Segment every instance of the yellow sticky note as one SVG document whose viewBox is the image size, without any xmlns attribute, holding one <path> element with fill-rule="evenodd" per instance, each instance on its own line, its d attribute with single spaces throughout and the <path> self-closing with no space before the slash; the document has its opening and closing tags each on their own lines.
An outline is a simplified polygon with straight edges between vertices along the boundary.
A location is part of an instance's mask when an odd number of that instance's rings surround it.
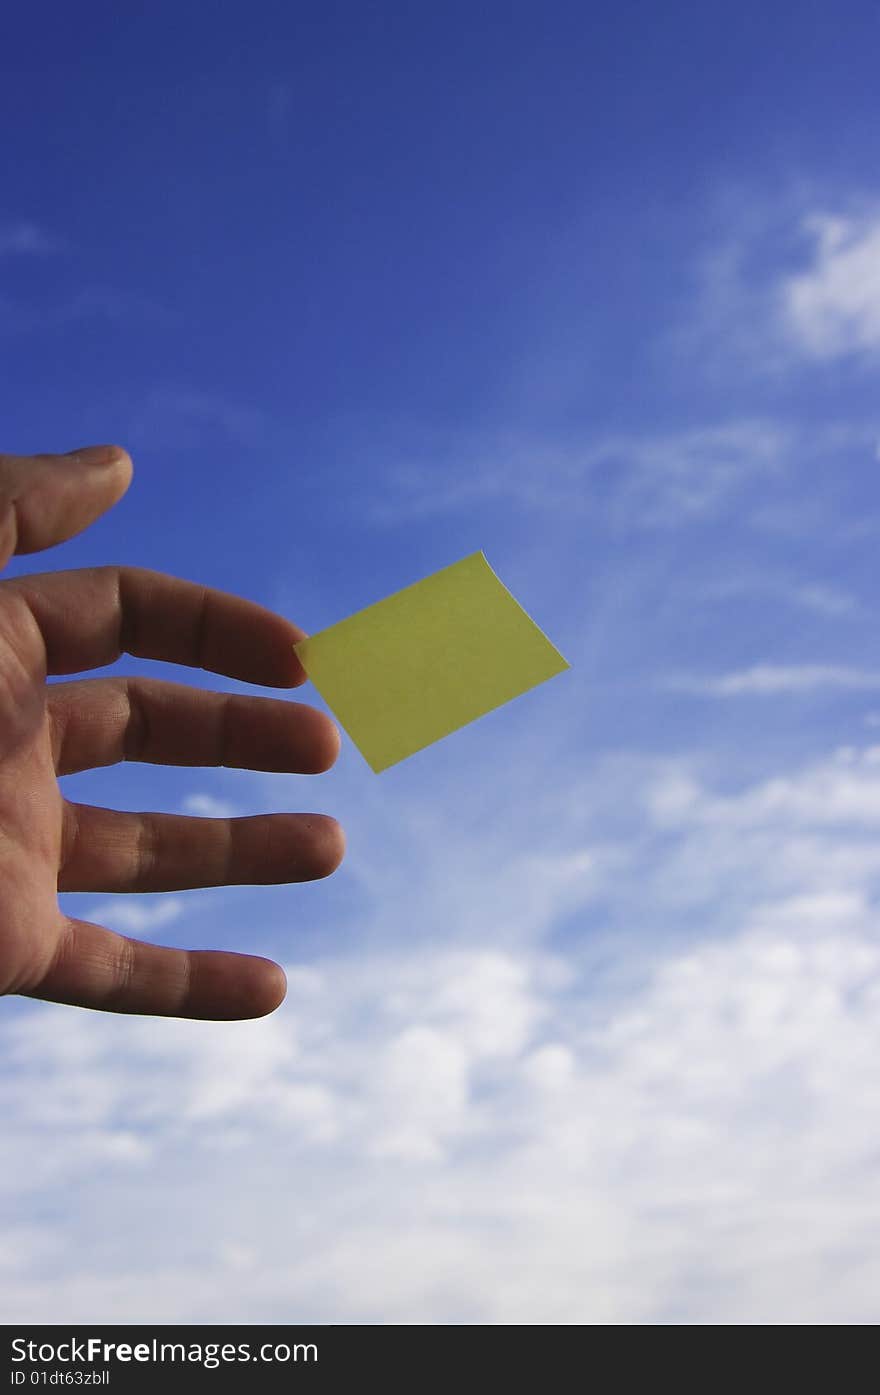
<svg viewBox="0 0 880 1395">
<path fill-rule="evenodd" d="M 482 552 L 477 552 L 299 642 L 294 648 L 310 679 L 376 774 L 570 667 L 494 573 Z"/>
</svg>

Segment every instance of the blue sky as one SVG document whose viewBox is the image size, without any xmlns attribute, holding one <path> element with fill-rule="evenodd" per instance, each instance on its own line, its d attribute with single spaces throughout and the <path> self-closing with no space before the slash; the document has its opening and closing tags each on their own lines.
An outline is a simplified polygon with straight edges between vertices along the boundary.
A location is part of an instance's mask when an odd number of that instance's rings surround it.
<svg viewBox="0 0 880 1395">
<path fill-rule="evenodd" d="M 125 897 L 67 896 L 77 912 L 166 943 L 253 949 L 285 962 L 291 991 L 276 1015 L 253 1024 L 140 1021 L 9 999 L 1 1009 L 0 1308 L 6 1321 L 852 1323 L 876 1321 L 880 1271 L 877 1151 L 880 1030 L 880 679 L 875 618 L 880 442 L 880 196 L 875 167 L 877 12 L 873 5 L 541 4 L 155 5 L 137 16 L 103 4 L 18 11 L 2 21 L 0 307 L 4 450 L 27 453 L 113 439 L 133 454 L 136 480 L 120 506 L 82 537 L 11 572 L 130 561 L 244 593 L 314 631 L 478 548 L 573 665 L 569 672 L 377 778 L 348 742 L 334 770 L 318 778 L 127 767 L 67 779 L 70 796 L 118 806 L 216 814 L 316 808 L 342 820 L 349 854 L 333 878 L 309 885 Z"/>
</svg>

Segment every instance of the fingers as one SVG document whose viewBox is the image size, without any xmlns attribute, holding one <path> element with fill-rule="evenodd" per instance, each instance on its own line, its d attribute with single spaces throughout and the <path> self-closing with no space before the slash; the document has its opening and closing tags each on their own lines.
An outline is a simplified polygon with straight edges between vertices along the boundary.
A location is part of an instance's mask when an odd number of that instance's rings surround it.
<svg viewBox="0 0 880 1395">
<path fill-rule="evenodd" d="M 320 814 L 276 814 L 227 819 L 211 819 L 168 814 L 123 812 L 67 802 L 64 809 L 61 864 L 58 880 L 58 891 L 152 892 L 237 884 L 277 884 L 313 880 L 330 875 L 339 866 L 345 851 L 344 832 L 334 818 Z"/>
<path fill-rule="evenodd" d="M 48 705 L 54 736 L 55 769 L 61 775 L 125 760 L 187 766 L 223 766 L 243 769 L 313 774 L 328 770 L 339 754 L 340 738 L 335 724 L 321 712 L 304 704 L 266 698 L 224 694 L 155 680 L 119 677 L 47 685 Z"/>
<path fill-rule="evenodd" d="M 0 567 L 5 566 L 12 555 L 43 550 L 78 534 L 120 499 L 131 481 L 132 465 L 126 451 L 114 446 L 97 446 L 61 455 L 16 456 L 0 454 Z"/>
<path fill-rule="evenodd" d="M 234 1020 L 258 1017 L 274 1010 L 284 998 L 287 983 L 281 967 L 263 958 L 226 952 L 177 950 L 136 941 L 89 922 L 68 918 L 55 960 L 39 984 L 26 992 L 25 996 L 108 1011 L 217 1020 Z"/>
<path fill-rule="evenodd" d="M 4 583 L 7 593 L 19 596 L 35 620 L 45 648 L 46 671 L 51 674 L 71 673 L 112 664 L 122 653 L 196 667 L 257 684 L 282 687 L 300 686 L 307 677 L 292 647 L 306 635 L 299 627 L 256 603 L 191 582 L 139 568 L 107 567 L 27 576 Z"/>
</svg>

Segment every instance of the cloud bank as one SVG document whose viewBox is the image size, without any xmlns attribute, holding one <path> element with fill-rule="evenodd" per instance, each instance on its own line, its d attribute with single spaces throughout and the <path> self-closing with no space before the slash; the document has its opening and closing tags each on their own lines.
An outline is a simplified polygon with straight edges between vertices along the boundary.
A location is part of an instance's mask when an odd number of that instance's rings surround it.
<svg viewBox="0 0 880 1395">
<path fill-rule="evenodd" d="M 595 939 L 558 931 L 561 903 L 512 947 L 475 930 L 469 943 L 407 942 L 401 916 L 386 947 L 290 966 L 290 995 L 284 1011 L 254 1024 L 132 1021 L 51 1007 L 28 1010 L 1 1028 L 7 1067 L 0 1090 L 4 1116 L 18 1121 L 0 1143 L 0 1166 L 9 1213 L 32 1218 L 6 1230 L 0 1297 L 7 1320 L 85 1320 L 580 1323 L 875 1322 L 880 1273 L 876 1140 L 880 1119 L 880 926 L 875 905 L 880 882 L 880 756 L 876 747 L 842 749 L 788 774 L 733 790 L 711 787 L 683 759 L 609 761 L 591 773 L 595 804 L 586 821 L 605 822 L 604 790 L 623 798 L 633 823 L 620 840 L 637 874 L 620 891 L 617 908 L 630 924 Z M 536 902 L 554 907 L 551 861 L 530 865 Z M 503 932 L 488 889 L 472 923 Z"/>
</svg>

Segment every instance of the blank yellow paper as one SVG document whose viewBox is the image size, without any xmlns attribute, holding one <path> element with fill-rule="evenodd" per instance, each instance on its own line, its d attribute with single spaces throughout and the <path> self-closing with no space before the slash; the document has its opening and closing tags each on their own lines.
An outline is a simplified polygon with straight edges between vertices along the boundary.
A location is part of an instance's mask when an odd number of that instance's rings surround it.
<svg viewBox="0 0 880 1395">
<path fill-rule="evenodd" d="M 376 774 L 570 667 L 496 576 L 482 552 L 477 552 L 299 642 L 294 648 L 310 679 Z"/>
</svg>

